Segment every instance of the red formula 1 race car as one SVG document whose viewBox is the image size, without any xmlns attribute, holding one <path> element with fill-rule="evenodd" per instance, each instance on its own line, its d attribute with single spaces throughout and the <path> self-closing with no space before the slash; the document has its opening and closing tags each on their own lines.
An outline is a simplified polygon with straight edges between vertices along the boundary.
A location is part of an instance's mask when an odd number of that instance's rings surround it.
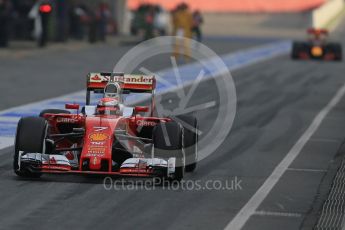
<svg viewBox="0 0 345 230">
<path fill-rule="evenodd" d="M 327 41 L 328 35 L 328 31 L 323 29 L 310 29 L 307 31 L 309 36 L 308 41 L 304 42 L 293 42 L 291 55 L 292 59 L 300 59 L 305 60 L 312 59 L 317 60 L 340 61 L 342 60 L 342 47 L 340 43 L 331 43 Z"/>
<path fill-rule="evenodd" d="M 27 117 L 21 118 L 18 124 L 15 142 L 15 149 L 13 166 L 16 174 L 22 177 L 39 177 L 45 173 L 61 173 L 94 174 L 145 177 L 160 177 L 178 181 L 183 178 L 185 171 L 195 171 L 197 156 L 197 121 L 195 117 L 187 115 L 179 116 L 179 123 L 168 117 L 157 117 L 153 116 L 155 109 L 154 97 L 155 81 L 154 76 L 126 75 L 119 73 L 90 73 L 87 77 L 86 105 L 79 111 L 79 104 L 66 104 L 66 110 L 50 109 L 42 111 L 39 117 Z M 125 106 L 125 97 L 135 93 L 144 94 L 150 94 L 149 106 L 141 106 L 129 107 Z M 95 106 L 91 104 L 95 97 L 98 102 Z M 76 110 L 76 114 L 71 114 L 68 110 Z"/>
</svg>

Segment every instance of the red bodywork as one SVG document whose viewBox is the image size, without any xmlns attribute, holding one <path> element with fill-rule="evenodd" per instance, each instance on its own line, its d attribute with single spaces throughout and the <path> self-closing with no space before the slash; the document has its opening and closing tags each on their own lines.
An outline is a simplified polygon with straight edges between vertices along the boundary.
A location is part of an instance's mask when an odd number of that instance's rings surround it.
<svg viewBox="0 0 345 230">
<path fill-rule="evenodd" d="M 129 118 L 125 118 L 120 116 L 106 115 L 95 116 L 87 117 L 82 115 L 68 114 L 45 114 L 44 116 L 48 121 L 50 125 L 50 134 L 57 134 L 61 133 L 59 127 L 68 125 L 74 128 L 84 128 L 85 132 L 82 138 L 78 139 L 73 137 L 72 138 L 68 138 L 56 144 L 56 150 L 58 151 L 74 147 L 75 148 L 81 148 L 81 152 L 80 156 L 78 169 L 73 169 L 62 165 L 58 165 L 51 161 L 42 165 L 42 172 L 47 173 L 61 173 L 65 172 L 72 173 L 105 174 L 139 176 L 152 176 L 152 171 L 144 169 L 130 170 L 122 169 L 118 171 L 112 171 L 112 147 L 115 140 L 116 142 L 116 135 L 114 135 L 116 129 L 126 130 L 126 132 L 132 136 L 137 137 L 139 127 L 154 127 L 157 123 L 171 121 L 167 118 L 147 117 L 143 117 L 139 115 L 135 115 Z M 128 140 L 128 146 L 139 148 L 135 140 Z M 102 161 L 107 162 L 108 166 L 108 171 L 101 170 L 102 165 Z M 83 170 L 83 162 L 89 161 L 89 170 Z M 66 155 L 67 159 L 72 160 L 67 153 Z M 72 153 L 70 156 L 73 157 Z"/>
<path fill-rule="evenodd" d="M 115 171 L 112 167 L 113 144 L 118 140 L 116 133 L 117 130 L 125 131 L 126 135 L 130 135 L 133 139 L 125 140 L 127 148 L 134 152 L 139 150 L 143 150 L 143 146 L 138 145 L 137 137 L 139 137 L 141 128 L 152 129 L 157 123 L 170 121 L 170 118 L 161 118 L 150 116 L 142 116 L 138 113 L 149 109 L 144 107 L 137 107 L 133 115 L 129 117 L 124 117 L 121 115 L 97 115 L 87 116 L 78 112 L 77 114 L 50 114 L 48 113 L 44 115 L 49 124 L 49 132 L 50 138 L 54 140 L 56 152 L 64 152 L 68 160 L 75 160 L 75 155 L 72 154 L 72 150 L 79 151 L 78 166 L 73 168 L 65 165 L 57 164 L 54 159 L 42 163 L 41 172 L 46 173 L 71 173 L 102 174 L 132 176 L 153 176 L 153 171 L 149 168 L 143 167 L 139 163 L 137 168 L 121 168 Z M 136 76 L 130 80 L 122 79 L 124 83 L 122 86 L 125 89 L 140 91 L 150 91 L 154 90 L 155 84 L 154 78 Z M 87 90 L 94 90 L 104 88 L 110 78 L 96 74 L 90 74 L 88 78 Z M 79 135 L 65 137 L 61 135 L 75 132 L 73 130 L 83 130 L 83 132 Z M 80 108 L 76 105 L 67 104 L 65 108 L 76 109 Z M 85 162 L 87 162 L 87 168 L 85 169 Z M 139 151 L 138 156 L 142 157 Z M 136 83 L 130 82 L 135 80 Z"/>
</svg>

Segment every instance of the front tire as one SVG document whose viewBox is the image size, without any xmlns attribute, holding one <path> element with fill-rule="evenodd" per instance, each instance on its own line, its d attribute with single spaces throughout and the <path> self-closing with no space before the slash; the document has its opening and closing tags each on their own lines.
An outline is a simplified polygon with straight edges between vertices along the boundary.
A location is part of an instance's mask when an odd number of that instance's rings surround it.
<svg viewBox="0 0 345 230">
<path fill-rule="evenodd" d="M 184 130 L 178 123 L 174 122 L 163 123 L 157 124 L 153 130 L 154 157 L 163 158 L 169 158 L 173 157 L 176 159 L 175 166 L 175 170 L 174 177 L 171 179 L 175 181 L 180 181 L 183 179 L 185 171 L 185 156 L 183 146 L 183 135 Z"/>
<path fill-rule="evenodd" d="M 304 52 L 309 53 L 308 49 L 308 45 L 306 43 L 300 42 L 295 42 L 297 41 L 293 42 L 292 46 L 291 57 L 293 60 L 297 60 L 301 58 L 299 56 L 301 52 Z"/>
<path fill-rule="evenodd" d="M 342 46 L 340 44 L 336 43 L 330 43 L 327 47 L 329 51 L 333 53 L 335 58 L 334 60 L 337 61 L 342 61 Z"/>
<path fill-rule="evenodd" d="M 179 115 L 181 116 L 176 117 L 182 121 L 182 126 L 184 126 L 184 143 L 186 166 L 186 172 L 194 172 L 197 166 L 198 154 L 198 147 L 197 149 L 198 141 L 198 125 L 197 120 L 194 116 L 184 115 Z"/>
<path fill-rule="evenodd" d="M 298 54 L 299 48 L 298 50 L 299 46 L 297 42 L 293 42 L 292 46 L 291 57 L 293 60 L 298 59 Z"/>
<path fill-rule="evenodd" d="M 19 158 L 21 157 L 21 153 L 45 153 L 45 138 L 46 140 L 48 126 L 46 121 L 44 118 L 36 117 L 27 117 L 25 118 L 21 118 L 18 124 L 17 129 L 15 141 L 15 151 L 13 161 L 13 168 L 15 173 L 19 176 L 23 177 L 36 178 L 41 176 L 41 173 L 37 172 L 34 172 L 27 168 L 22 167 Z"/>
</svg>

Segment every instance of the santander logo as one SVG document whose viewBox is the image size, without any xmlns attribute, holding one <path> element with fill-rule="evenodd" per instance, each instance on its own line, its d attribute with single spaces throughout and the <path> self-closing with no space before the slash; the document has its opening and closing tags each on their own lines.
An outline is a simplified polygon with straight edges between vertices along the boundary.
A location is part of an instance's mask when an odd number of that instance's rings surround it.
<svg viewBox="0 0 345 230">
<path fill-rule="evenodd" d="M 128 84 L 137 84 L 152 85 L 154 82 L 154 76 L 138 75 L 126 75 L 122 76 L 116 76 L 114 81 L 121 82 Z M 110 77 L 111 76 L 104 76 L 97 73 L 93 73 L 90 77 L 90 82 L 96 82 L 100 83 L 101 82 L 105 82 L 109 81 Z"/>
</svg>

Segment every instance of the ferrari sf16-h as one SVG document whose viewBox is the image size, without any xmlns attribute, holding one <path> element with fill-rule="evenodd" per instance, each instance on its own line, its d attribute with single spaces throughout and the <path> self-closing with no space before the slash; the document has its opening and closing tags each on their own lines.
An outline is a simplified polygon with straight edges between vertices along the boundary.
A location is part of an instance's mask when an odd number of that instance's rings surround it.
<svg viewBox="0 0 345 230">
<path fill-rule="evenodd" d="M 297 41 L 293 42 L 291 55 L 292 59 L 298 59 L 305 60 L 312 59 L 316 60 L 337 61 L 342 61 L 342 47 L 340 43 L 334 43 L 328 42 L 328 31 L 323 29 L 309 29 L 307 32 L 309 36 L 308 41 L 302 42 Z"/>
<path fill-rule="evenodd" d="M 43 110 L 38 117 L 22 117 L 18 123 L 15 141 L 15 148 L 13 165 L 15 174 L 22 177 L 39 177 L 45 173 L 56 173 L 95 174 L 142 177 L 160 177 L 178 181 L 183 178 L 185 171 L 195 171 L 197 159 L 198 126 L 196 117 L 188 115 L 182 115 L 177 118 L 178 122 L 171 118 L 154 116 L 155 112 L 155 103 L 154 99 L 155 83 L 155 76 L 131 75 L 125 75 L 121 73 L 90 73 L 87 77 L 86 103 L 80 111 L 80 104 L 65 104 L 66 110 L 54 109 Z M 150 97 L 149 106 L 138 106 L 130 107 L 125 105 L 125 95 L 135 94 L 140 95 L 147 93 Z M 97 98 L 97 103 L 93 103 L 94 98 Z M 77 111 L 72 114 L 69 110 Z"/>
</svg>

